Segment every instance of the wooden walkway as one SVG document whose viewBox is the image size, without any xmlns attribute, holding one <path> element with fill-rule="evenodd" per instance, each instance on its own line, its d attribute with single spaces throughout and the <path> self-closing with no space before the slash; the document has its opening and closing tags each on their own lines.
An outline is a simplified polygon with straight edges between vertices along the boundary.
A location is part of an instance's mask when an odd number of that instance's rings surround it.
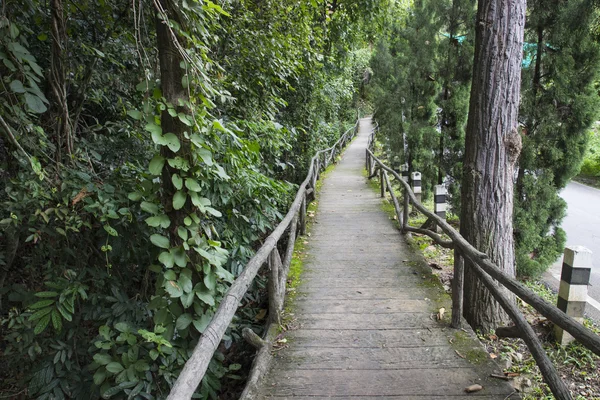
<svg viewBox="0 0 600 400">
<path fill-rule="evenodd" d="M 304 273 L 292 310 L 298 328 L 286 332 L 287 346 L 276 351 L 273 364 L 262 385 L 258 398 L 303 399 L 334 398 L 369 399 L 430 399 L 451 398 L 506 399 L 513 391 L 507 382 L 488 377 L 491 373 L 501 373 L 471 334 L 448 327 L 449 315 L 441 322 L 436 321 L 435 314 L 442 305 L 450 310 L 449 303 L 421 258 L 410 249 L 399 232 L 381 208 L 381 200 L 373 189 L 369 187 L 363 174 L 365 149 L 371 126 L 371 119 L 361 119 L 358 138 L 349 146 L 342 160 L 325 180 L 320 194 L 317 213 L 308 242 Z M 484 390 L 466 395 L 464 388 L 479 383 Z"/>
</svg>

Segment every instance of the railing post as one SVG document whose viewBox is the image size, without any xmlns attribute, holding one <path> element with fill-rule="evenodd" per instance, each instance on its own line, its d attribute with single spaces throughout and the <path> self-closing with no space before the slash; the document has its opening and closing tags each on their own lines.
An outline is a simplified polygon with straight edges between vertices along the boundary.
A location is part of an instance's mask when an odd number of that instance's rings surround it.
<svg viewBox="0 0 600 400">
<path fill-rule="evenodd" d="M 269 317 L 272 323 L 280 324 L 280 311 L 282 308 L 283 300 L 279 286 L 279 275 L 281 271 L 282 265 L 281 259 L 276 246 L 269 255 L 268 263 L 270 270 L 270 275 L 268 283 L 269 309 Z"/>
<path fill-rule="evenodd" d="M 460 253 L 457 249 L 454 249 L 454 273 L 452 283 L 452 317 L 451 326 L 456 329 L 461 329 L 461 321 L 463 310 L 464 265 L 464 260 Z"/>
<path fill-rule="evenodd" d="M 564 251 L 563 262 L 557 307 L 578 322 L 582 323 L 587 300 L 587 295 L 592 263 L 592 252 L 584 246 L 567 246 Z M 556 337 L 559 343 L 564 346 L 575 340 L 570 334 L 559 327 L 555 327 L 555 331 Z"/>
<path fill-rule="evenodd" d="M 422 191 L 421 186 L 421 173 L 416 171 L 412 173 L 411 177 L 412 181 L 412 189 L 418 203 L 422 202 L 421 201 L 421 195 Z M 413 210 L 417 211 L 416 210 L 416 209 L 413 204 Z"/>
<path fill-rule="evenodd" d="M 306 234 L 306 211 L 307 207 L 306 202 L 306 194 L 304 194 L 303 198 L 299 212 L 299 216 L 300 234 L 302 236 Z M 316 186 L 315 188 L 312 190 L 316 190 Z"/>
<path fill-rule="evenodd" d="M 446 199 L 447 192 L 446 188 L 442 185 L 436 185 L 434 191 L 434 213 L 443 219 L 446 219 L 446 212 L 447 208 Z M 440 233 L 440 229 L 436 224 L 435 231 Z"/>
<path fill-rule="evenodd" d="M 409 212 L 409 207 L 410 201 L 407 190 L 408 189 L 404 188 L 403 197 L 403 215 L 401 224 L 402 228 L 402 232 L 406 234 L 407 233 L 405 229 L 408 224 Z"/>
<path fill-rule="evenodd" d="M 384 169 L 382 168 L 380 168 L 379 179 L 380 177 L 380 193 L 382 198 L 386 197 L 385 196 L 386 190 L 384 178 Z"/>
</svg>

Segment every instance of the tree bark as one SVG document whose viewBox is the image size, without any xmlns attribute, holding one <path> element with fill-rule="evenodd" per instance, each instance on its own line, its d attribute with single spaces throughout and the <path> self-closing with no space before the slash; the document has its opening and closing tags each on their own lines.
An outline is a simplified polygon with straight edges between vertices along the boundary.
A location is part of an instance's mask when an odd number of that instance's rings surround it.
<svg viewBox="0 0 600 400">
<path fill-rule="evenodd" d="M 473 78 L 467 127 L 462 192 L 461 234 L 477 249 L 488 254 L 491 261 L 499 266 L 508 275 L 515 276 L 515 260 L 512 222 L 513 210 L 513 183 L 515 167 L 521 148 L 521 137 L 518 130 L 518 110 L 520 98 L 520 77 L 526 5 L 525 0 L 478 0 L 478 7 Z M 465 260 L 464 316 L 472 327 L 486 331 L 507 323 L 509 318 L 489 292 L 477 278 L 472 270 L 470 263 Z M 515 297 L 507 292 L 506 296 Z"/>
<path fill-rule="evenodd" d="M 180 105 L 189 102 L 189 96 L 182 83 L 185 72 L 181 67 L 182 57 L 176 43 L 176 39 L 181 45 L 185 43 L 184 39 L 169 28 L 161 15 L 161 11 L 159 8 L 156 20 L 156 28 L 160 73 L 162 93 L 167 102 L 173 104 L 177 112 L 188 113 L 187 107 Z M 163 190 L 162 203 L 172 223 L 173 230 L 178 226 L 182 226 L 183 219 L 186 214 L 186 207 L 178 211 L 172 208 L 172 198 L 176 191 L 171 179 L 172 174 L 179 171 L 172 168 L 166 163 L 162 171 L 162 180 Z M 161 125 L 163 133 L 173 133 L 179 138 L 182 148 L 178 154 L 184 157 L 190 154 L 186 149 L 190 142 L 183 135 L 187 127 L 179 118 L 171 116 L 166 108 L 161 112 Z M 175 4 L 171 1 L 165 0 L 159 0 L 160 7 L 164 10 L 169 19 L 181 24 Z M 173 158 L 177 155 L 170 150 L 168 146 L 161 146 L 161 155 L 167 159 Z M 171 235 L 172 245 L 178 245 L 179 239 L 174 230 Z"/>
</svg>

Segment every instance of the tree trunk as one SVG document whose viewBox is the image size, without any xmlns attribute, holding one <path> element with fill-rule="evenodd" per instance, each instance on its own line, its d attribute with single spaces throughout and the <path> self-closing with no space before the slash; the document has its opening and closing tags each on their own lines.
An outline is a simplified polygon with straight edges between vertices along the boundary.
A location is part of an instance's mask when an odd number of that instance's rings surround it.
<svg viewBox="0 0 600 400">
<path fill-rule="evenodd" d="M 180 65 L 183 59 L 176 44 L 175 37 L 181 45 L 186 42 L 167 26 L 159 10 L 156 20 L 156 29 L 162 93 L 167 102 L 173 104 L 177 112 L 187 113 L 186 107 L 180 105 L 181 100 L 184 104 L 190 100 L 182 82 L 185 72 Z M 179 171 L 170 167 L 166 162 L 162 172 L 162 179 L 163 191 L 162 202 L 171 221 L 171 227 L 175 229 L 183 223 L 186 207 L 178 211 L 173 209 L 172 200 L 176 190 L 172 183 L 171 176 Z M 163 134 L 168 133 L 173 133 L 179 138 L 182 148 L 178 154 L 184 157 L 190 153 L 184 149 L 189 144 L 184 135 L 187 126 L 176 117 L 172 117 L 166 108 L 161 114 L 161 125 Z M 159 0 L 159 4 L 169 19 L 181 24 L 173 2 L 165 0 Z M 168 146 L 161 146 L 161 155 L 167 159 L 173 158 L 177 155 L 170 150 Z M 178 245 L 179 238 L 173 229 L 171 237 L 173 245 Z"/>
<path fill-rule="evenodd" d="M 478 0 L 478 7 L 473 79 L 467 128 L 462 193 L 461 234 L 479 250 L 488 254 L 491 260 L 510 276 L 515 276 L 515 263 L 512 221 L 513 211 L 513 182 L 516 162 L 521 148 L 521 137 L 518 130 L 518 111 L 520 96 L 520 76 L 526 5 L 525 0 Z M 464 316 L 473 328 L 479 328 L 486 331 L 507 323 L 508 317 L 491 295 L 477 279 L 468 262 L 465 262 L 465 283 Z"/>
<path fill-rule="evenodd" d="M 66 66 L 67 46 L 68 42 L 67 31 L 64 8 L 62 0 L 52 0 L 51 5 L 51 12 L 52 18 L 51 22 L 52 38 L 50 74 L 49 79 L 54 102 L 53 106 L 54 112 L 53 116 L 56 120 L 55 129 L 57 150 L 56 155 L 57 164 L 63 163 L 63 157 L 72 155 L 74 146 L 71 126 L 71 120 L 68 103 L 68 87 L 66 78 L 67 70 Z"/>
</svg>

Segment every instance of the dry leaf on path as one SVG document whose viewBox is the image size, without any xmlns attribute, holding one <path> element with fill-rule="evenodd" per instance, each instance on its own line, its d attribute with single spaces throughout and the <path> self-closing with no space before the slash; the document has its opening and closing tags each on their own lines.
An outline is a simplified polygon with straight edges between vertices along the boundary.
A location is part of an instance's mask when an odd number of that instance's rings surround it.
<svg viewBox="0 0 600 400">
<path fill-rule="evenodd" d="M 445 307 L 444 309 L 443 307 L 439 309 L 439 311 L 437 315 L 437 319 L 439 320 L 443 320 L 445 311 Z"/>
<path fill-rule="evenodd" d="M 469 385 L 466 389 L 465 387 L 465 392 L 470 393 L 481 391 L 484 388 L 480 385 L 478 384 L 474 384 L 470 386 Z"/>
</svg>

